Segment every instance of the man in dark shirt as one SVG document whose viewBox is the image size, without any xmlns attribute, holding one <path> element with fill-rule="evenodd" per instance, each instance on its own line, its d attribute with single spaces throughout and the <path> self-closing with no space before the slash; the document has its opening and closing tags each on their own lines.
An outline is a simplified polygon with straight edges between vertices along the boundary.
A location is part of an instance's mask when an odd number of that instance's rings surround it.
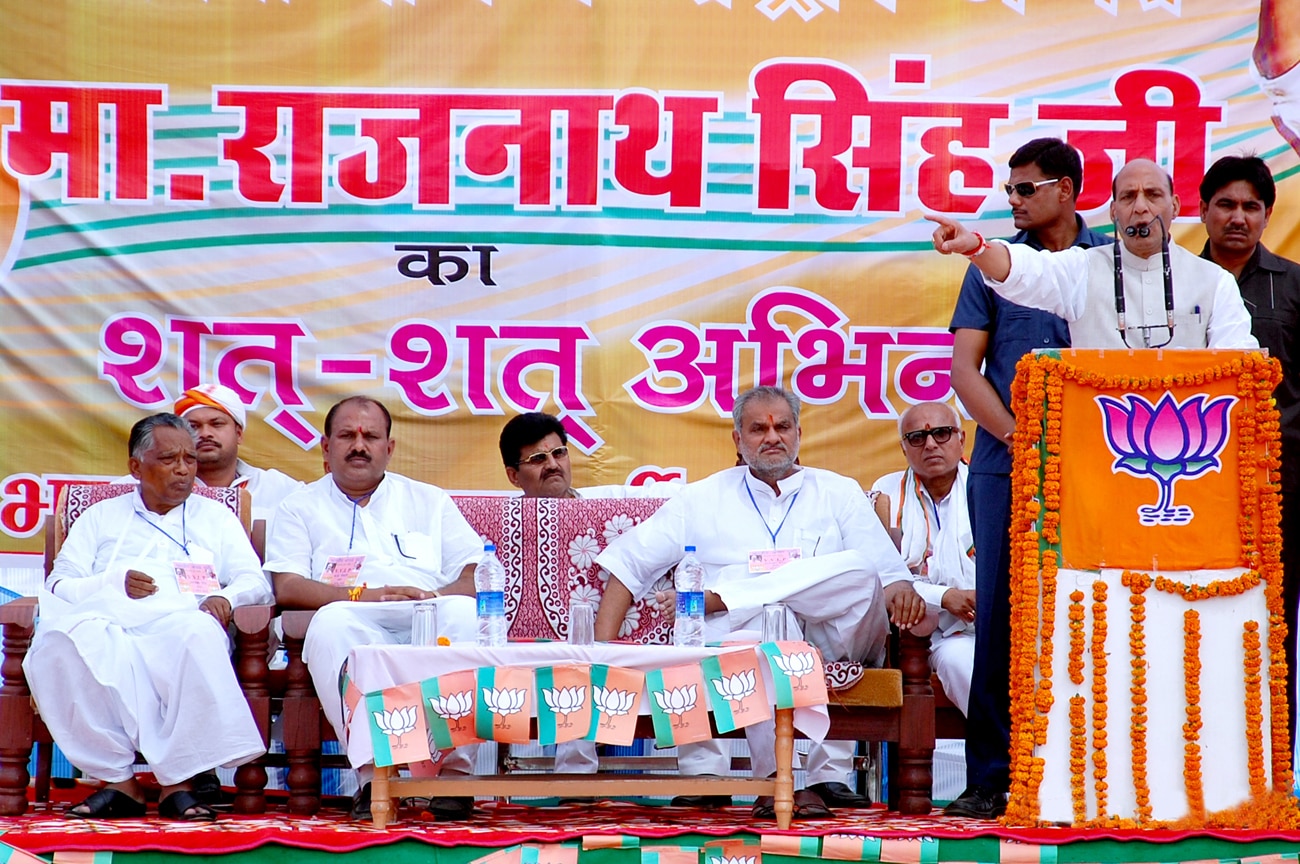
<svg viewBox="0 0 1300 864">
<path fill-rule="evenodd" d="M 1007 680 L 1010 664 L 1010 444 L 1016 421 L 1010 411 L 1010 386 L 1018 360 L 1031 349 L 1069 347 L 1069 329 L 1065 321 L 1049 313 L 1017 305 L 996 295 L 973 264 L 966 274 L 950 326 L 954 334 L 952 384 L 964 407 L 979 424 L 970 464 L 968 499 L 976 553 L 976 639 L 966 738 L 967 789 L 944 810 L 946 814 L 991 819 L 1003 814 L 1009 783 L 1010 701 Z M 1074 245 L 1088 247 L 1112 243 L 1113 239 L 1091 231 L 1074 211 L 1083 176 L 1080 157 L 1074 149 L 1058 138 L 1039 138 L 1025 144 L 1012 155 L 1007 193 L 1017 234 L 1010 241 L 1056 252 Z"/>
<path fill-rule="evenodd" d="M 1300 599 L 1300 265 L 1271 253 L 1260 241 L 1271 214 L 1276 197 L 1275 183 L 1266 162 L 1255 156 L 1226 156 L 1213 163 L 1200 185 L 1200 215 L 1209 236 L 1200 256 L 1218 264 L 1234 275 L 1251 318 L 1253 336 L 1282 364 L 1283 378 L 1274 394 L 1281 417 L 1282 457 L 1282 522 L 1285 616 L 1290 635 L 1285 642 L 1288 662 L 1287 703 L 1292 709 L 1292 747 L 1295 733 L 1294 701 L 1295 695 L 1297 603 Z"/>
</svg>

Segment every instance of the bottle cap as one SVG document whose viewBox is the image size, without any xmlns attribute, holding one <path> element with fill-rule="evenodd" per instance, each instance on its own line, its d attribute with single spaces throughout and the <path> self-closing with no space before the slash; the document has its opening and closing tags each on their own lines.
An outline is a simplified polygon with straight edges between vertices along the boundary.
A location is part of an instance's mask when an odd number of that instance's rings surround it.
<svg viewBox="0 0 1300 864">
<path fill-rule="evenodd" d="M 496 548 L 495 544 L 491 543 L 486 543 L 484 546 L 484 552 L 495 552 Z"/>
<path fill-rule="evenodd" d="M 685 552 L 691 553 L 696 551 L 696 546 L 692 545 L 685 545 Z"/>
</svg>

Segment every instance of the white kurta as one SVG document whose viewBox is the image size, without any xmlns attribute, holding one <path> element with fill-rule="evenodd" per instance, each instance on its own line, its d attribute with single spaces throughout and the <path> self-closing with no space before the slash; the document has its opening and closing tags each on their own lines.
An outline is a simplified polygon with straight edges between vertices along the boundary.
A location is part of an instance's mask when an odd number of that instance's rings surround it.
<svg viewBox="0 0 1300 864">
<path fill-rule="evenodd" d="M 328 475 L 284 499 L 268 537 L 265 569 L 271 573 L 292 573 L 319 581 L 331 556 L 365 555 L 358 580 L 371 587 L 400 584 L 433 591 L 454 582 L 465 566 L 476 563 L 482 556 L 483 544 L 446 492 L 389 471 L 364 507 L 353 503 Z M 357 603 L 343 601 L 329 604 L 316 613 L 306 635 L 303 654 L 324 711 L 342 743 L 346 738 L 338 676 L 351 648 L 359 644 L 409 644 L 413 602 Z M 474 640 L 477 628 L 473 597 L 457 596 L 439 598 L 439 633 L 453 641 Z M 464 770 L 462 763 L 449 759 L 443 767 Z"/>
<path fill-rule="evenodd" d="M 949 589 L 974 590 L 976 585 L 973 537 L 965 491 L 967 472 L 965 464 L 958 464 L 958 478 L 947 496 L 936 502 L 911 470 L 895 472 L 878 479 L 872 489 L 889 496 L 891 507 L 891 524 L 901 529 L 906 563 L 919 574 L 913 585 L 929 605 L 940 608 L 943 596 Z M 966 714 L 974 659 L 975 623 L 964 621 L 941 608 L 938 627 L 931 636 L 930 665 L 939 677 L 947 696 Z"/>
<path fill-rule="evenodd" d="M 986 283 L 1007 300 L 1055 314 L 1070 323 L 1071 341 L 1075 348 L 1125 348 L 1117 327 L 1112 246 L 1074 247 L 1057 252 L 1036 250 L 1024 244 L 1008 244 L 1001 242 L 1011 254 L 1011 269 L 1004 283 L 986 277 Z M 1173 287 L 1175 328 L 1171 348 L 1258 348 L 1258 342 L 1251 332 L 1251 320 L 1232 274 L 1174 244 L 1170 248 Z M 1138 326 L 1152 326 L 1152 341 L 1162 341 L 1167 337 L 1162 255 L 1158 253 L 1144 260 L 1121 247 L 1128 340 L 1133 348 L 1144 348 Z"/>
<path fill-rule="evenodd" d="M 180 592 L 171 571 L 174 561 L 212 563 L 222 588 L 217 592 L 234 606 L 273 602 L 269 586 L 239 520 L 222 505 L 194 495 L 162 517 L 145 509 L 138 492 L 99 503 L 76 520 L 48 578 L 38 625 L 24 667 L 41 716 L 69 760 L 86 774 L 112 783 L 130 779 L 136 751 L 144 756 L 163 785 L 174 785 L 220 765 L 241 764 L 266 750 L 234 675 L 225 631 L 214 618 L 197 608 L 201 598 Z M 130 568 L 152 575 L 160 590 L 150 598 L 132 599 L 125 594 L 125 574 Z"/>
<path fill-rule="evenodd" d="M 912 578 L 860 486 L 852 479 L 822 469 L 804 468 L 778 483 L 780 496 L 743 466 L 724 470 L 686 487 L 648 519 L 610 544 L 596 559 L 638 598 L 649 591 L 658 578 L 681 559 L 686 544 L 694 545 L 705 572 L 705 587 L 723 599 L 728 611 L 706 618 L 706 637 L 713 641 L 741 629 L 761 629 L 762 607 L 767 604 L 784 603 L 796 619 L 804 638 L 817 645 L 828 659 L 865 661 L 877 666 L 882 662 L 889 623 L 880 586 Z M 852 742 L 832 742 L 814 747 L 809 756 L 809 782 L 843 782 L 851 760 Z M 755 775 L 763 776 L 775 770 L 771 723 L 748 728 Z M 748 563 L 752 551 L 798 548 L 804 557 L 770 573 L 750 573 Z M 687 764 L 683 773 L 725 773 L 723 759 L 712 759 L 707 765 Z"/>
<path fill-rule="evenodd" d="M 288 495 L 305 487 L 304 483 L 274 469 L 263 469 L 250 465 L 242 460 L 236 460 L 236 479 L 230 484 L 230 488 L 247 488 L 252 504 L 252 520 L 265 520 L 269 536 L 271 521 L 280 504 Z M 139 482 L 131 474 L 112 481 L 116 483 L 131 484 Z M 208 485 L 196 477 L 196 485 L 203 486 Z"/>
</svg>

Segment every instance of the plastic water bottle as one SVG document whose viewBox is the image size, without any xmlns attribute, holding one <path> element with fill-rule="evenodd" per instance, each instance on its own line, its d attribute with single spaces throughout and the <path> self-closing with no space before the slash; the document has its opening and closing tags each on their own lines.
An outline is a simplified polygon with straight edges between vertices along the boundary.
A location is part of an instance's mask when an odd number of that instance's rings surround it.
<svg viewBox="0 0 1300 864">
<path fill-rule="evenodd" d="M 504 568 L 497 556 L 495 544 L 487 543 L 484 548 L 484 555 L 475 569 L 475 583 L 477 607 L 477 644 L 481 646 L 498 647 L 506 644 L 508 625 L 504 609 L 504 593 L 506 578 Z"/>
<path fill-rule="evenodd" d="M 704 645 L 704 568 L 695 554 L 696 546 L 686 545 L 684 557 L 676 568 L 674 580 L 677 604 L 674 623 L 673 642 L 677 646 L 698 647 Z"/>
</svg>

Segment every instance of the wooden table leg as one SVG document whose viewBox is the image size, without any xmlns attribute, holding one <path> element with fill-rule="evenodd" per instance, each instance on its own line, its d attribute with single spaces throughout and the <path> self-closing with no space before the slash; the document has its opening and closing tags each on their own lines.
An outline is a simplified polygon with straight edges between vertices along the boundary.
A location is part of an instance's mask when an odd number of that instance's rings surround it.
<svg viewBox="0 0 1300 864">
<path fill-rule="evenodd" d="M 390 788 L 390 777 L 394 769 L 390 766 L 376 766 L 372 783 L 371 808 L 373 825 L 377 828 L 386 828 L 393 814 L 392 795 Z"/>
<path fill-rule="evenodd" d="M 774 797 L 774 811 L 778 829 L 788 830 L 792 823 L 794 788 L 792 764 L 794 747 L 793 709 L 777 709 L 775 721 L 775 746 L 776 770 Z"/>
</svg>

